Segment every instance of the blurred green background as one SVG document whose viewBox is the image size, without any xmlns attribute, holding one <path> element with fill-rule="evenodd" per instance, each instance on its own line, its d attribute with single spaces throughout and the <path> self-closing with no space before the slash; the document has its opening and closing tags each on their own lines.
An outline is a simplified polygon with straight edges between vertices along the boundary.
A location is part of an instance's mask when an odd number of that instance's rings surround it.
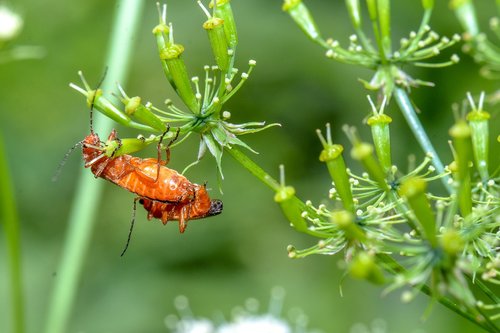
<svg viewBox="0 0 500 333">
<path fill-rule="evenodd" d="M 309 327 L 329 332 L 346 332 L 357 322 L 369 323 L 380 317 L 386 321 L 390 332 L 481 332 L 477 328 L 439 305 L 423 320 L 430 299 L 422 296 L 410 304 L 401 305 L 399 290 L 383 297 L 381 288 L 347 278 L 342 284 L 343 297 L 338 293 L 343 271 L 337 267 L 342 256 L 314 256 L 299 260 L 288 259 L 286 249 L 288 243 L 304 249 L 316 240 L 292 230 L 273 201 L 273 193 L 228 156 L 224 156 L 224 195 L 217 193 L 215 162 L 209 157 L 187 173 L 191 181 L 212 185 L 212 196 L 224 200 L 224 214 L 213 218 L 191 222 L 186 234 L 179 234 L 176 222 L 164 226 L 156 220 L 149 222 L 140 206 L 137 211 L 137 221 L 129 251 L 123 258 L 119 256 L 127 237 L 132 209 L 133 194 L 106 183 L 103 202 L 93 208 L 99 212 L 90 252 L 86 259 L 68 332 L 166 332 L 164 317 L 175 312 L 172 299 L 179 294 L 188 296 L 194 315 L 212 317 L 219 311 L 229 316 L 230 310 L 250 296 L 261 300 L 265 311 L 271 287 L 279 285 L 287 291 L 284 310 L 299 306 L 310 318 Z M 57 268 L 67 227 L 67 220 L 77 178 L 84 166 L 78 151 L 68 161 L 57 183 L 51 182 L 51 178 L 66 151 L 89 132 L 88 110 L 82 96 L 68 87 L 69 82 L 80 83 L 76 72 L 82 69 L 91 84 L 97 83 L 106 67 L 104 62 L 116 1 L 97 1 L 20 0 L 9 3 L 24 16 L 25 27 L 16 44 L 43 46 L 48 54 L 42 60 L 27 60 L 0 65 L 0 127 L 5 141 L 22 228 L 22 252 L 28 332 L 40 332 L 44 327 L 50 293 L 58 276 Z M 331 121 L 335 140 L 348 146 L 340 127 L 345 123 L 356 125 L 366 139 L 368 131 L 360 124 L 370 110 L 365 97 L 367 93 L 357 79 L 370 79 L 371 73 L 327 60 L 322 49 L 309 42 L 282 10 L 280 0 L 235 1 L 233 5 L 240 38 L 236 67 L 246 71 L 248 59 L 256 59 L 257 66 L 248 81 L 228 105 L 235 122 L 257 121 L 278 122 L 283 125 L 249 137 L 246 142 L 261 153 L 252 157 L 268 172 L 277 176 L 280 162 L 286 165 L 287 183 L 295 185 L 300 197 L 318 203 L 325 202 L 330 181 L 326 168 L 317 160 L 321 147 L 314 131 Z M 455 66 L 438 70 L 407 69 L 415 77 L 434 82 L 437 87 L 413 89 L 412 95 L 430 134 L 445 163 L 450 161 L 447 132 L 453 120 L 451 104 L 462 100 L 468 90 L 476 97 L 481 90 L 493 92 L 498 84 L 478 77 L 478 68 L 469 57 L 461 55 L 462 62 Z M 158 23 L 155 1 L 147 1 L 135 45 L 131 73 L 125 89 L 130 96 L 137 95 L 158 105 L 174 95 L 162 73 L 151 28 Z M 177 41 L 186 47 L 185 57 L 191 75 L 202 75 L 202 65 L 213 63 L 208 41 L 201 25 L 205 18 L 195 1 L 170 0 L 168 20 L 173 22 Z M 351 32 L 344 1 L 310 1 L 309 6 L 324 34 L 338 39 L 345 45 Z M 393 118 L 394 161 L 405 168 L 408 153 L 423 156 L 392 103 L 387 111 Z M 393 35 L 399 39 L 418 27 L 421 12 L 420 1 L 393 1 Z M 0 332 L 7 332 L 10 326 L 5 238 L 0 236 Z M 438 33 L 449 36 L 461 30 L 445 1 L 439 1 L 431 24 Z M 196 158 L 198 141 L 193 139 L 172 151 L 171 167 L 181 169 Z M 136 136 L 137 132 L 116 126 L 121 137 Z M 491 12 L 482 1 L 480 12 Z M 152 149 L 142 154 L 156 156 Z"/>
</svg>

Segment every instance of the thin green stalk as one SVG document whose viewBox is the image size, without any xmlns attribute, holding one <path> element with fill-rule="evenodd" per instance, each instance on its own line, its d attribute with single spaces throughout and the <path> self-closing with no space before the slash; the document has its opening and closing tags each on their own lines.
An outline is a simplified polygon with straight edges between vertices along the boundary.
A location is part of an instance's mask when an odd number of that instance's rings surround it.
<svg viewBox="0 0 500 333">
<path fill-rule="evenodd" d="M 279 183 L 273 178 L 268 174 L 254 162 L 238 149 L 234 147 L 230 149 L 225 149 L 230 155 L 249 171 L 266 185 L 274 191 L 279 191 L 281 187 Z"/>
<path fill-rule="evenodd" d="M 267 173 L 241 151 L 233 147 L 224 149 L 239 163 L 271 189 L 276 192 L 278 192 L 282 189 L 282 185 Z M 293 220 L 289 220 L 297 231 L 316 237 L 323 238 L 328 238 L 330 234 L 308 229 L 301 216 L 300 219 L 301 221 L 298 226 L 291 221 Z M 289 199 L 296 212 L 303 212 L 308 210 L 306 204 L 294 195 L 289 198 Z"/>
<path fill-rule="evenodd" d="M 24 303 L 22 282 L 21 259 L 20 230 L 18 217 L 17 213 L 13 187 L 8 166 L 7 159 L 2 136 L 0 134 L 0 218 L 4 225 L 7 246 L 8 260 L 8 270 L 10 274 L 10 290 L 11 304 L 10 308 L 12 317 L 12 332 L 21 333 L 25 332 L 24 319 Z"/>
<path fill-rule="evenodd" d="M 235 148 L 230 149 L 226 149 L 227 152 L 256 177 L 273 190 L 277 191 L 280 187 L 279 183 L 275 180 L 254 162 L 243 153 Z M 463 311 L 460 307 L 448 298 L 440 297 L 437 298 L 438 302 L 457 314 L 477 325 L 489 332 L 497 333 L 500 332 L 498 328 L 488 322 L 482 323 L 477 321 L 474 315 Z M 379 259 L 383 261 L 387 269 L 394 274 L 404 272 L 405 268 L 402 266 L 391 257 L 384 254 L 378 254 Z M 429 286 L 423 285 L 420 290 L 425 294 L 431 297 L 434 297 Z"/>
<path fill-rule="evenodd" d="M 473 323 L 489 332 L 496 333 L 500 332 L 499 328 L 493 325 L 488 321 L 484 323 L 477 321 L 477 317 L 474 315 L 466 312 L 461 309 L 459 305 L 455 304 L 453 301 L 448 298 L 442 297 L 438 297 L 437 301 L 452 311 Z M 377 256 L 384 264 L 386 270 L 392 274 L 400 274 L 405 273 L 406 269 L 390 256 L 386 254 L 377 254 Z M 430 297 L 435 297 L 432 293 L 431 289 L 426 285 L 420 286 L 420 291 Z"/>
<path fill-rule="evenodd" d="M 98 206 L 101 198 L 103 182 L 95 180 L 88 170 L 82 170 L 77 187 L 77 192 L 74 198 L 68 224 L 68 228 L 60 264 L 58 270 L 49 310 L 45 329 L 45 333 L 62 333 L 67 331 L 66 327 L 69 321 L 75 297 L 77 293 L 79 280 L 89 246 Z M 134 37 L 139 25 L 139 19 L 145 2 L 141 0 L 118 0 L 114 23 L 106 63 L 109 67 L 106 79 L 103 85 L 103 90 L 110 91 L 116 82 L 124 83 L 124 79 L 127 77 Z M 107 133 L 111 131 L 113 121 L 94 112 L 94 124 L 96 132 Z"/>
<path fill-rule="evenodd" d="M 469 277 L 470 281 L 474 284 L 476 284 L 481 291 L 496 304 L 500 304 L 500 297 L 497 295 L 491 290 L 489 288 L 480 278 L 473 279 L 470 275 Z"/>
<path fill-rule="evenodd" d="M 432 163 L 436 169 L 437 173 L 441 174 L 444 173 L 444 167 L 426 132 L 417 116 L 417 115 L 405 90 L 401 88 L 395 88 L 394 93 L 395 99 L 409 126 L 424 152 L 427 153 L 431 153 L 433 157 Z M 440 178 L 447 191 L 451 194 L 453 191 L 447 180 L 451 179 L 448 176 Z"/>
</svg>

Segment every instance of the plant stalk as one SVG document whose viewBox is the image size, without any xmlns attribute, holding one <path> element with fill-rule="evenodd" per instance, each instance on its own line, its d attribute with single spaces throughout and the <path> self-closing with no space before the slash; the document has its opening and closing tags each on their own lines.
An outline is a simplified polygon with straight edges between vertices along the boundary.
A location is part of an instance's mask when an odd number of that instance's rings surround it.
<svg viewBox="0 0 500 333">
<path fill-rule="evenodd" d="M 459 315 L 487 331 L 493 333 L 499 333 L 500 331 L 496 326 L 492 325 L 492 323 L 488 321 L 484 323 L 478 321 L 476 316 L 473 315 L 462 310 L 459 305 L 458 305 L 448 298 L 444 297 L 439 297 L 435 299 L 444 306 Z M 384 264 L 387 271 L 392 274 L 400 273 L 401 274 L 407 270 L 401 265 L 393 258 L 386 254 L 377 254 L 377 256 Z M 420 286 L 420 291 L 430 297 L 436 297 L 432 294 L 432 290 L 426 285 Z"/>
<path fill-rule="evenodd" d="M 24 303 L 22 279 L 21 258 L 21 252 L 20 229 L 15 200 L 13 186 L 8 166 L 7 159 L 2 136 L 0 136 L 0 218 L 4 225 L 7 246 L 8 260 L 8 270 L 10 274 L 10 294 L 12 322 L 12 332 L 21 333 L 25 332 L 24 311 Z"/>
<path fill-rule="evenodd" d="M 441 161 L 426 132 L 417 116 L 416 112 L 413 107 L 407 93 L 401 88 L 395 88 L 394 95 L 397 103 L 409 126 L 422 149 L 426 153 L 432 153 L 432 163 L 439 175 L 445 172 L 443 164 Z M 450 194 L 454 192 L 449 183 L 450 176 L 446 176 L 441 178 L 443 185 Z"/>
<path fill-rule="evenodd" d="M 61 262 L 57 271 L 57 276 L 49 307 L 45 329 L 45 333 L 60 333 L 67 332 L 67 327 L 71 314 L 75 298 L 77 294 L 80 276 L 83 268 L 97 214 L 97 208 L 101 199 L 103 181 L 95 180 L 89 171 L 82 169 L 68 222 L 68 228 L 63 249 Z M 140 0 L 118 0 L 116 4 L 116 9 L 108 54 L 106 58 L 106 63 L 109 67 L 102 89 L 107 91 L 111 90 L 116 81 L 124 84 L 125 77 L 127 77 L 134 37 L 139 26 L 139 19 L 145 2 Z M 107 133 L 111 131 L 112 120 L 94 112 L 94 124 L 96 132 Z"/>
<path fill-rule="evenodd" d="M 229 149 L 225 149 L 231 156 L 251 173 L 255 176 L 274 191 L 279 191 L 281 187 L 278 181 L 273 178 L 267 173 L 259 166 L 238 149 L 234 147 Z"/>
</svg>

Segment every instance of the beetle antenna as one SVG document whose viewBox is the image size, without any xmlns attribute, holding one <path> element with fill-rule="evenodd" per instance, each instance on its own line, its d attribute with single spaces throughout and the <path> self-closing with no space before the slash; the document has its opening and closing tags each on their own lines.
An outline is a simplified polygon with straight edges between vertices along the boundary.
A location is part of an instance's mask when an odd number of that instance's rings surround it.
<svg viewBox="0 0 500 333">
<path fill-rule="evenodd" d="M 56 169 L 56 170 L 52 178 L 52 181 L 55 182 L 58 180 L 62 170 L 68 159 L 75 149 L 83 145 L 82 141 L 78 142 L 66 152 L 66 153 Z"/>
<path fill-rule="evenodd" d="M 131 223 L 126 244 L 123 250 L 120 255 L 122 257 L 123 257 L 128 248 L 130 242 L 133 229 L 135 221 L 136 209 L 136 204 L 139 197 L 137 197 L 134 199 L 133 206 L 133 210 Z"/>
<path fill-rule="evenodd" d="M 93 110 L 97 93 L 98 90 L 101 86 L 107 74 L 108 70 L 108 66 L 106 66 L 103 74 L 94 91 L 90 105 L 90 131 L 93 135 Z"/>
</svg>

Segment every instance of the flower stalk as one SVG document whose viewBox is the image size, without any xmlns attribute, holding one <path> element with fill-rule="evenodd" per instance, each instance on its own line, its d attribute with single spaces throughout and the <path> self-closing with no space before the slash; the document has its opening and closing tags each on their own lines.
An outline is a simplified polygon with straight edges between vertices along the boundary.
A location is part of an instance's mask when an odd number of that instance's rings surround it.
<svg viewBox="0 0 500 333">
<path fill-rule="evenodd" d="M 10 182 L 11 178 L 3 138 L 0 134 L 0 204 L 1 208 L 0 219 L 2 222 L 6 239 L 7 251 L 8 258 L 7 262 L 10 282 L 10 304 L 11 324 L 12 332 L 17 333 L 21 333 L 25 332 L 25 314 L 23 280 L 22 268 L 21 265 L 22 261 L 20 227 L 16 206 L 13 184 Z"/>
<path fill-rule="evenodd" d="M 455 162 L 457 165 L 456 178 L 458 190 L 458 194 L 462 216 L 467 217 L 472 211 L 471 182 L 471 174 L 470 167 L 472 163 L 472 149 L 471 130 L 464 120 L 459 120 L 449 131 L 450 135 L 453 139 L 453 144 L 456 152 Z"/>
<path fill-rule="evenodd" d="M 319 161 L 326 163 L 329 172 L 335 186 L 336 191 L 342 201 L 344 208 L 354 214 L 354 202 L 345 162 L 342 153 L 344 149 L 340 144 L 333 144 L 330 125 L 327 122 L 326 127 L 326 140 L 319 129 L 316 131 L 324 149 L 320 152 Z"/>
<path fill-rule="evenodd" d="M 100 200 L 103 182 L 96 182 L 88 171 L 83 169 L 77 187 L 77 191 L 68 221 L 68 228 L 61 260 L 58 270 L 58 274 L 49 306 L 45 328 L 45 333 L 59 333 L 66 332 L 74 302 L 77 295 L 77 286 L 85 261 L 86 254 L 89 247 L 92 232 L 96 219 L 97 210 L 94 209 Z M 112 81 L 117 80 L 123 82 L 127 74 L 132 47 L 131 41 L 135 40 L 134 35 L 138 27 L 143 1 L 137 0 L 124 0 L 118 7 L 111 36 L 111 43 L 108 53 L 106 63 L 110 65 L 107 79 L 103 84 L 103 89 L 109 89 Z M 95 131 L 110 132 L 112 125 L 112 118 L 106 118 L 94 117 L 94 123 Z"/>
<path fill-rule="evenodd" d="M 487 182 L 489 178 L 489 124 L 490 114 L 486 111 L 483 110 L 484 93 L 482 93 L 480 99 L 478 108 L 475 104 L 470 94 L 468 94 L 468 98 L 471 105 L 472 110 L 468 113 L 466 118 L 471 129 L 472 141 L 472 145 L 474 156 L 474 164 L 483 182 Z"/>
</svg>

